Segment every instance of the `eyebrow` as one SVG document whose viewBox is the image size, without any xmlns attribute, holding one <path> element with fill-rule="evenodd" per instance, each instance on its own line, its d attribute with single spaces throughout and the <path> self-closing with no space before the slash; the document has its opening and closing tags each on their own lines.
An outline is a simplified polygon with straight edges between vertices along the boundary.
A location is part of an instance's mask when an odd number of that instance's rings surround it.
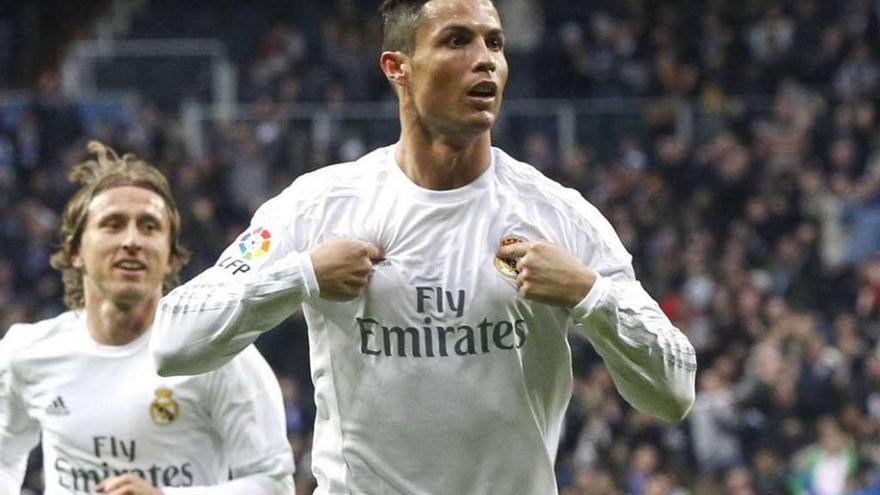
<svg viewBox="0 0 880 495">
<path fill-rule="evenodd" d="M 444 27 L 440 31 L 440 33 L 452 32 L 461 33 L 469 33 L 477 31 L 469 25 L 459 24 L 453 24 Z M 504 32 L 503 29 L 497 28 L 492 28 L 488 31 L 487 35 L 492 36 L 504 36 Z"/>
<path fill-rule="evenodd" d="M 111 211 L 95 216 L 95 221 L 99 223 L 106 221 L 132 217 L 128 212 L 120 211 Z M 141 212 L 134 215 L 133 216 L 136 221 L 151 220 L 161 223 L 163 219 L 151 213 L 147 212 Z"/>
</svg>

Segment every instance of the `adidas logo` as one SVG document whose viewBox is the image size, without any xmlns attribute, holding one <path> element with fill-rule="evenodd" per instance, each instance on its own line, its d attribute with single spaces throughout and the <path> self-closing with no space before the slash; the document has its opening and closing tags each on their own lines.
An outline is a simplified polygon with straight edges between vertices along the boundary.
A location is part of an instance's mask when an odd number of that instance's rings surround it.
<svg viewBox="0 0 880 495">
<path fill-rule="evenodd" d="M 62 397 L 58 396 L 57 398 L 53 400 L 45 410 L 46 415 L 66 415 L 70 414 L 70 413 L 66 406 Z"/>
</svg>

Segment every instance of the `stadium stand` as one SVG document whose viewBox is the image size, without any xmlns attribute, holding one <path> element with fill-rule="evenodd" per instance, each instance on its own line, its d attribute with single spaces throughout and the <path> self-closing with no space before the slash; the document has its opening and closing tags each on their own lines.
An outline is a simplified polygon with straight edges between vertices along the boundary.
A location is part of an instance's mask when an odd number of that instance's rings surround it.
<svg viewBox="0 0 880 495">
<path fill-rule="evenodd" d="M 634 257 L 637 272 L 672 320 L 690 337 L 699 351 L 698 399 L 685 422 L 673 426 L 639 415 L 621 401 L 600 361 L 587 343 L 573 338 L 576 384 L 560 448 L 557 471 L 563 495 L 756 494 L 880 494 L 880 32 L 880 3 L 868 0 L 817 1 L 732 0 L 651 2 L 496 0 L 514 43 L 509 49 L 514 82 L 508 95 L 512 112 L 498 127 L 494 142 L 580 192 L 610 219 Z M 368 102 L 386 106 L 392 96 L 376 65 L 381 39 L 373 0 L 235 2 L 231 0 L 136 1 L 113 39 L 198 38 L 220 40 L 237 71 L 236 99 L 251 118 L 206 119 L 198 125 L 206 146 L 194 155 L 179 112 L 185 99 L 208 104 L 216 94 L 203 66 L 179 60 L 109 60 L 99 63 L 98 95 L 71 99 L 62 92 L 61 56 L 74 40 L 90 37 L 122 2 L 23 2 L 0 8 L 0 312 L 0 335 L 12 322 L 41 320 L 62 310 L 60 277 L 48 266 L 62 199 L 70 193 L 63 175 L 92 137 L 144 156 L 171 176 L 184 214 L 184 238 L 196 255 L 183 277 L 199 272 L 242 230 L 255 207 L 298 174 L 385 143 L 395 134 L 394 119 L 325 118 L 323 111 Z M 304 323 L 295 317 L 257 342 L 283 382 L 288 409 L 288 427 L 298 462 L 299 494 L 312 493 L 308 456 L 313 412 Z M 40 493 L 38 457 L 34 458 L 28 493 Z M 575 139 L 565 140 L 561 122 L 570 117 Z M 572 114 L 558 111 L 561 98 Z"/>
</svg>

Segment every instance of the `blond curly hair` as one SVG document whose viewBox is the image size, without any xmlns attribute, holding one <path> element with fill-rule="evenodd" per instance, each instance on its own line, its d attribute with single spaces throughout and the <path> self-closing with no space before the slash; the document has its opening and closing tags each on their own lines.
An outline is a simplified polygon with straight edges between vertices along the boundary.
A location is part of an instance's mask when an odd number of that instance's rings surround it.
<svg viewBox="0 0 880 495">
<path fill-rule="evenodd" d="M 162 172 L 132 154 L 125 154 L 120 157 L 113 149 L 97 141 L 90 141 L 87 146 L 88 152 L 96 157 L 80 163 L 73 167 L 68 176 L 71 182 L 82 184 L 80 188 L 66 204 L 59 231 L 60 247 L 51 257 L 51 266 L 62 272 L 65 304 L 72 309 L 84 308 L 83 274 L 81 269 L 73 266 L 72 261 L 79 249 L 82 235 L 87 222 L 88 208 L 94 198 L 103 191 L 117 187 L 130 186 L 139 187 L 156 193 L 163 199 L 170 218 L 171 253 L 175 260 L 172 271 L 163 280 L 163 295 L 179 284 L 179 272 L 189 259 L 189 251 L 180 244 L 180 214 L 172 195 L 170 185 Z"/>
</svg>

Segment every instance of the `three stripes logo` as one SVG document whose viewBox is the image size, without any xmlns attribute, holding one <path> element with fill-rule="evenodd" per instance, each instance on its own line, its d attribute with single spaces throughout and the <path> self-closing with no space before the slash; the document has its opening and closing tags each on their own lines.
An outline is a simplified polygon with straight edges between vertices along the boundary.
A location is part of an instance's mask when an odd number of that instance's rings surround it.
<svg viewBox="0 0 880 495">
<path fill-rule="evenodd" d="M 53 415 L 60 416 L 69 415 L 70 412 L 66 406 L 62 397 L 58 396 L 46 407 L 45 412 L 48 415 Z"/>
</svg>

